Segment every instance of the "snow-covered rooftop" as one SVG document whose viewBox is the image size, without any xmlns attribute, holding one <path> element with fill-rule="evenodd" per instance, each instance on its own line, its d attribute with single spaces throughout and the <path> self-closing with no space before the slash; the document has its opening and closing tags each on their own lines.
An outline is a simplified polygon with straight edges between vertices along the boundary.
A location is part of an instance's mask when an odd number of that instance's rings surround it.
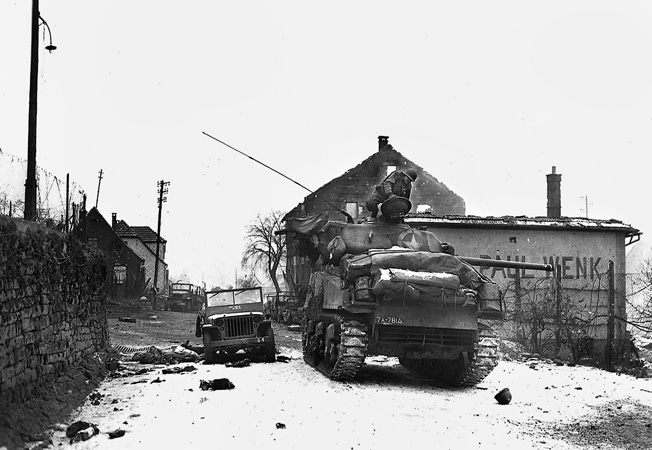
<svg viewBox="0 0 652 450">
<path fill-rule="evenodd" d="M 501 228 L 510 227 L 521 227 L 545 229 L 556 228 L 569 228 L 587 230 L 604 231 L 609 230 L 622 232 L 632 236 L 642 234 L 639 230 L 629 225 L 614 219 L 605 220 L 576 217 L 564 217 L 554 218 L 542 216 L 537 217 L 517 216 L 489 216 L 485 217 L 469 215 L 451 215 L 437 216 L 426 212 L 406 215 L 405 222 L 413 225 L 419 223 L 447 226 L 460 226 Z"/>
</svg>

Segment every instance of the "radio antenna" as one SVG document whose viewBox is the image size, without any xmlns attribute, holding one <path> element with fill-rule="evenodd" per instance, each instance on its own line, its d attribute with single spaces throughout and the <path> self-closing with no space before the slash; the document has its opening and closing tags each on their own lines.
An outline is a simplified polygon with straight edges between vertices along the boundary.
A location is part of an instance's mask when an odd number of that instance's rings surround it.
<svg viewBox="0 0 652 450">
<path fill-rule="evenodd" d="M 265 167 L 299 186 L 314 195 L 315 197 L 320 199 L 336 209 L 346 217 L 349 223 L 354 223 L 352 216 L 347 212 L 343 210 L 329 201 L 321 197 L 313 191 L 291 178 L 266 164 L 252 157 L 219 139 L 205 132 L 201 133 L 212 139 L 237 152 L 244 156 Z"/>
</svg>

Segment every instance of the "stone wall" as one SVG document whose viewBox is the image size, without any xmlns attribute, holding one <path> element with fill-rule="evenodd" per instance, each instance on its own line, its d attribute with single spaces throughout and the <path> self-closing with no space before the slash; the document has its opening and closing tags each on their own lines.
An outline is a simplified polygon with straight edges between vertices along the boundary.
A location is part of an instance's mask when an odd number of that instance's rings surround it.
<svg viewBox="0 0 652 450">
<path fill-rule="evenodd" d="M 94 249 L 65 234 L 17 219 L 0 216 L 0 398 L 16 399 L 26 394 L 108 345 L 105 286 L 106 268 L 102 255 Z"/>
</svg>

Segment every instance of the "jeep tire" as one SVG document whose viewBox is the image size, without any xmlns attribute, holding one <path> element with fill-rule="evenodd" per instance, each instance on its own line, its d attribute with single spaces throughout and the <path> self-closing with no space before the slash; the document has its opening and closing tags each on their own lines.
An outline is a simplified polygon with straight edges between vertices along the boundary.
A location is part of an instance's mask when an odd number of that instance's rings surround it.
<svg viewBox="0 0 652 450">
<path fill-rule="evenodd" d="M 203 332 L 204 352 L 204 358 L 206 364 L 214 364 L 216 360 L 216 354 L 214 349 L 210 347 L 211 341 L 210 332 Z"/>
<path fill-rule="evenodd" d="M 273 329 L 270 323 L 269 327 L 266 331 L 265 354 L 265 358 L 266 362 L 275 362 L 276 358 L 276 351 L 274 335 Z"/>
</svg>

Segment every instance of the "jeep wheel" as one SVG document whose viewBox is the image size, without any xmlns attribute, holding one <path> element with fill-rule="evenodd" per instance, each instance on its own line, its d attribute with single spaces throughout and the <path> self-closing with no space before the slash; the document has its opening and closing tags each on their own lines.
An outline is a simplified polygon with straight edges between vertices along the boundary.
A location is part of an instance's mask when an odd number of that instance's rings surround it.
<svg viewBox="0 0 652 450">
<path fill-rule="evenodd" d="M 198 337 L 202 337 L 202 329 L 203 321 L 201 316 L 199 314 L 196 319 L 196 325 L 195 336 Z"/>
<path fill-rule="evenodd" d="M 210 332 L 203 332 L 204 352 L 204 359 L 206 364 L 214 364 L 216 359 L 216 355 L 215 350 L 211 348 L 210 343 L 211 343 Z"/>
<path fill-rule="evenodd" d="M 266 337 L 267 339 L 265 345 L 265 358 L 266 362 L 274 362 L 276 359 L 276 352 L 274 334 L 272 326 L 270 325 L 266 332 Z"/>
</svg>

